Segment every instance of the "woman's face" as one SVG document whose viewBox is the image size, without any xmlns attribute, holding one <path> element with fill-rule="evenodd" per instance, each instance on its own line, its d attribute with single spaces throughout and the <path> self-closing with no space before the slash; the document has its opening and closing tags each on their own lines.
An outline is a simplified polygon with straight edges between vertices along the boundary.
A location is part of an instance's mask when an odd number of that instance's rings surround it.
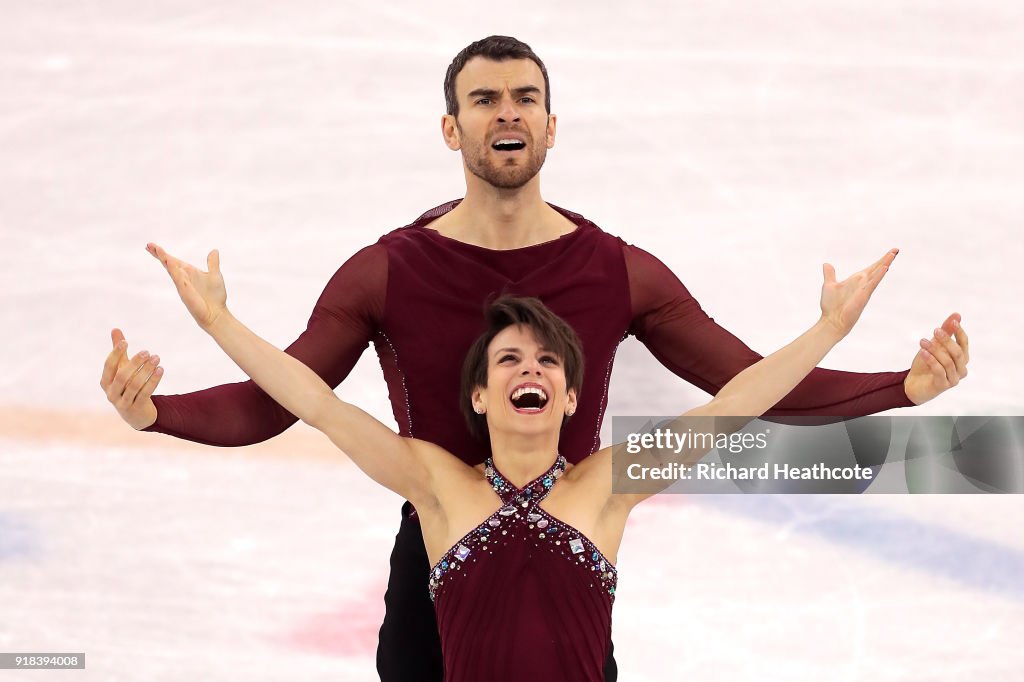
<svg viewBox="0 0 1024 682">
<path fill-rule="evenodd" d="M 575 411 L 576 403 L 575 391 L 566 389 L 566 379 L 561 357 L 538 344 L 530 327 L 511 326 L 498 333 L 488 346 L 488 385 L 477 389 L 473 395 L 474 409 L 486 411 L 489 432 L 530 433 L 557 432 L 561 427 L 564 415 Z"/>
</svg>

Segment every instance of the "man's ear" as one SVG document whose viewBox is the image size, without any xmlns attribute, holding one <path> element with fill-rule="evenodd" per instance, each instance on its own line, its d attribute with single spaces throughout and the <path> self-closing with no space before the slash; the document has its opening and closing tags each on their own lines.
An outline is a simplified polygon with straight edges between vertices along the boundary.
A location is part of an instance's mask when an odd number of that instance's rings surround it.
<svg viewBox="0 0 1024 682">
<path fill-rule="evenodd" d="M 546 129 L 546 147 L 549 149 L 553 148 L 555 141 L 557 116 L 553 114 L 549 114 Z"/>
<path fill-rule="evenodd" d="M 461 149 L 461 141 L 457 122 L 455 116 L 448 114 L 442 115 L 442 133 L 446 146 L 450 149 L 454 151 Z"/>
</svg>

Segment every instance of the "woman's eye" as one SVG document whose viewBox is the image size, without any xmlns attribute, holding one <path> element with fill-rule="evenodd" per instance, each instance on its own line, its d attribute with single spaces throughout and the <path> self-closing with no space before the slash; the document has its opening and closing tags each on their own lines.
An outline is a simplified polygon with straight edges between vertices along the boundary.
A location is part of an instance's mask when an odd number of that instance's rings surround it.
<svg viewBox="0 0 1024 682">
<path fill-rule="evenodd" d="M 504 356 L 503 356 L 499 359 L 499 363 L 503 363 L 507 361 L 513 361 L 516 359 L 514 355 L 509 354 Z"/>
<path fill-rule="evenodd" d="M 558 364 L 557 358 L 555 358 L 551 356 L 545 356 L 541 358 L 541 362 L 544 362 L 549 364 L 556 365 Z"/>
</svg>

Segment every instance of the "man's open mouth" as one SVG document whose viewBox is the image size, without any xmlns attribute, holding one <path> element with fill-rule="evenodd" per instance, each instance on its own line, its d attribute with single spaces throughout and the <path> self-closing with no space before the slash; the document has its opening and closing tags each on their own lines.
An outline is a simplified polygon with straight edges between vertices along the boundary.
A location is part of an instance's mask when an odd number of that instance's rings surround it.
<svg viewBox="0 0 1024 682">
<path fill-rule="evenodd" d="M 538 386 L 524 386 L 517 389 L 511 394 L 510 399 L 515 410 L 521 412 L 539 412 L 543 410 L 549 400 L 547 394 L 544 389 Z"/>
<path fill-rule="evenodd" d="M 497 151 L 509 152 L 522 150 L 526 147 L 526 143 L 520 140 L 508 138 L 510 139 L 499 139 L 490 146 Z"/>
</svg>

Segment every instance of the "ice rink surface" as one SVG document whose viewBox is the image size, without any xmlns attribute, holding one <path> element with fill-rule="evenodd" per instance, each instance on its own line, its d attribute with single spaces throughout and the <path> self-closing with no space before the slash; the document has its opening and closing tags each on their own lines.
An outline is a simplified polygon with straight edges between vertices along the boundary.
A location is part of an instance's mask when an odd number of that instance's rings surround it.
<svg viewBox="0 0 1024 682">
<path fill-rule="evenodd" d="M 902 251 L 854 333 L 825 360 L 828 367 L 862 371 L 906 369 L 917 346 L 950 312 L 959 311 L 973 344 L 969 379 L 913 414 L 1022 414 L 1021 308 L 1024 207 L 1024 11 L 1014 2 L 772 3 L 522 3 L 517 5 L 321 2 L 291 3 L 10 2 L 0 13 L 0 321 L 5 331 L 0 376 L 0 652 L 87 652 L 86 671 L 0 673 L 0 680 L 373 680 L 376 635 L 400 500 L 367 481 L 320 437 L 299 426 L 263 445 L 223 451 L 132 431 L 118 420 L 97 385 L 112 326 L 124 328 L 132 349 L 158 352 L 167 371 L 160 392 L 181 393 L 242 377 L 189 319 L 161 269 L 142 249 L 151 240 L 195 262 L 219 247 L 235 314 L 276 345 L 296 337 L 327 279 L 359 247 L 464 191 L 460 159 L 441 144 L 442 76 L 454 53 L 473 40 L 499 32 L 528 41 L 548 65 L 559 135 L 543 172 L 543 196 L 662 258 L 717 321 L 763 353 L 778 348 L 814 321 L 822 261 L 850 274 L 895 245 Z M 621 680 L 1020 680 L 1024 675 L 1024 504 L 1019 496 L 661 497 L 637 510 L 622 548 L 614 636 Z M 705 400 L 703 393 L 669 374 L 632 338 L 621 345 L 607 414 L 674 414 Z M 386 389 L 370 352 L 338 392 L 390 422 Z"/>
</svg>

